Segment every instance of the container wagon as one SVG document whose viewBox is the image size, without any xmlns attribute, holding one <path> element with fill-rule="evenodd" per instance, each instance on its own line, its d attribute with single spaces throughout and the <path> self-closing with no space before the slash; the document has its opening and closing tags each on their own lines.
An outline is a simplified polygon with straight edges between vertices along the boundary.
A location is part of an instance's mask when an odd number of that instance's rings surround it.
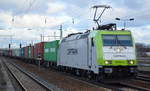
<svg viewBox="0 0 150 91">
<path fill-rule="evenodd" d="M 56 68 L 57 62 L 57 53 L 59 45 L 59 40 L 54 40 L 56 41 L 52 41 L 50 42 L 44 43 L 44 60 L 47 65 L 47 67 L 50 66 L 55 66 Z"/>
<path fill-rule="evenodd" d="M 34 46 L 29 46 L 28 49 L 28 57 L 29 59 L 33 59 L 34 57 Z"/>
<path fill-rule="evenodd" d="M 20 56 L 23 60 L 25 57 L 25 47 L 24 47 L 20 49 L 21 53 L 20 51 Z"/>
<path fill-rule="evenodd" d="M 12 56 L 16 58 L 18 58 L 20 55 L 20 49 L 12 49 Z"/>
<path fill-rule="evenodd" d="M 29 49 L 28 51 L 29 47 L 30 46 L 26 46 L 25 49 L 24 53 L 25 52 L 24 54 L 26 55 L 24 55 L 27 60 L 28 58 L 29 53 L 28 55 L 28 53 Z"/>
<path fill-rule="evenodd" d="M 41 42 L 34 45 L 34 55 L 35 63 L 39 65 L 44 63 L 43 59 L 44 61 L 44 43 L 46 42 Z"/>
<path fill-rule="evenodd" d="M 12 50 L 10 49 L 7 49 L 3 50 L 3 55 L 9 57 L 13 56 L 12 55 Z"/>
</svg>

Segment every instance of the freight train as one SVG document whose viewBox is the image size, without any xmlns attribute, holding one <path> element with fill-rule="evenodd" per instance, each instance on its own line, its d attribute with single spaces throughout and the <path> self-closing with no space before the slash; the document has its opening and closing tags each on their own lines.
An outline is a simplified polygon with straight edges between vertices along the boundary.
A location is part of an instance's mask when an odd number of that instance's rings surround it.
<svg viewBox="0 0 150 91">
<path fill-rule="evenodd" d="M 23 59 L 30 62 L 30 63 L 34 63 L 40 65 L 45 65 L 48 67 L 56 68 L 58 70 L 63 71 L 74 74 L 80 76 L 87 77 L 90 79 L 95 79 L 99 81 L 103 80 L 107 80 L 111 79 L 120 78 L 122 79 L 132 77 L 136 77 L 137 71 L 137 64 L 135 46 L 134 40 L 132 35 L 130 31 L 120 30 L 106 30 L 108 29 L 104 27 L 100 27 L 101 30 L 93 30 L 82 33 L 71 34 L 61 40 L 57 40 L 49 42 L 42 42 L 38 43 L 33 46 L 28 46 L 18 49 L 10 50 L 5 51 L 4 54 L 5 55 Z M 114 26 L 108 25 L 112 27 Z"/>
</svg>

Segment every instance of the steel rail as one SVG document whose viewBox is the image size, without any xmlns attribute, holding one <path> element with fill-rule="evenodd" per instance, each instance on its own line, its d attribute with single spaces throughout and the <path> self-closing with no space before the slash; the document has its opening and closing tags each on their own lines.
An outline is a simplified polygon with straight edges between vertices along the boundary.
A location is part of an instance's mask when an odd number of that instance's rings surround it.
<svg viewBox="0 0 150 91">
<path fill-rule="evenodd" d="M 23 91 L 27 91 L 27 90 L 24 86 L 16 76 L 6 64 L 2 59 L 2 64 L 3 62 L 4 66 L 14 78 L 18 83 L 20 86 L 22 90 Z"/>
<path fill-rule="evenodd" d="M 150 76 L 140 75 L 139 76 L 138 74 L 137 79 L 145 81 L 150 82 Z"/>
<path fill-rule="evenodd" d="M 132 82 L 120 82 L 120 84 L 128 87 L 142 91 L 150 91 L 150 89 L 142 87 L 135 85 L 132 84 Z"/>
<path fill-rule="evenodd" d="M 52 84 L 51 84 L 40 78 L 36 75 L 23 69 L 14 63 L 10 62 L 9 63 L 15 67 L 20 71 L 32 79 L 43 87 L 48 91 L 62 91 L 62 89 L 58 88 Z M 26 89 L 25 91 L 27 91 Z M 8 61 L 7 60 L 7 62 L 8 62 Z"/>
</svg>

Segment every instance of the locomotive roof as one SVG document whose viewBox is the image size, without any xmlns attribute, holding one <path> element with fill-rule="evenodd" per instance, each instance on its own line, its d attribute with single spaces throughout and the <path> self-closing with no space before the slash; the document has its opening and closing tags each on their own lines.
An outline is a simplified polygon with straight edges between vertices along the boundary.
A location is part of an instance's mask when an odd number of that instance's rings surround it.
<svg viewBox="0 0 150 91">
<path fill-rule="evenodd" d="M 81 39 L 88 38 L 88 36 L 93 37 L 91 36 L 95 36 L 96 33 L 99 32 L 102 34 L 130 34 L 131 32 L 132 31 L 118 30 L 114 31 L 106 30 L 96 30 L 92 31 L 83 33 L 76 33 L 68 35 L 67 37 L 63 38 L 61 42 L 64 42 L 68 41 Z"/>
<path fill-rule="evenodd" d="M 68 36 L 64 38 L 63 38 L 62 42 L 74 40 L 81 39 L 88 38 L 89 33 L 78 33 L 80 34 L 75 34 L 68 37 Z"/>
</svg>

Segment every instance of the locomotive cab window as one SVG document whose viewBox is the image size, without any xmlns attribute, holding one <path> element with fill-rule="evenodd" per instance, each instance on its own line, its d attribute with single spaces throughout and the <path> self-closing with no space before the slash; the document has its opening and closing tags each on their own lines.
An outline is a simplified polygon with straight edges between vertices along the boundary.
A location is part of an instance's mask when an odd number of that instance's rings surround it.
<svg viewBox="0 0 150 91">
<path fill-rule="evenodd" d="M 103 41 L 103 45 L 106 46 L 116 46 L 116 37 L 113 35 L 102 35 Z"/>
<path fill-rule="evenodd" d="M 132 46 L 133 44 L 132 45 L 132 40 L 131 35 L 102 35 L 103 42 L 103 46 Z"/>
<path fill-rule="evenodd" d="M 132 46 L 132 39 L 130 35 L 117 35 L 118 43 L 119 44 L 122 46 Z"/>
</svg>

